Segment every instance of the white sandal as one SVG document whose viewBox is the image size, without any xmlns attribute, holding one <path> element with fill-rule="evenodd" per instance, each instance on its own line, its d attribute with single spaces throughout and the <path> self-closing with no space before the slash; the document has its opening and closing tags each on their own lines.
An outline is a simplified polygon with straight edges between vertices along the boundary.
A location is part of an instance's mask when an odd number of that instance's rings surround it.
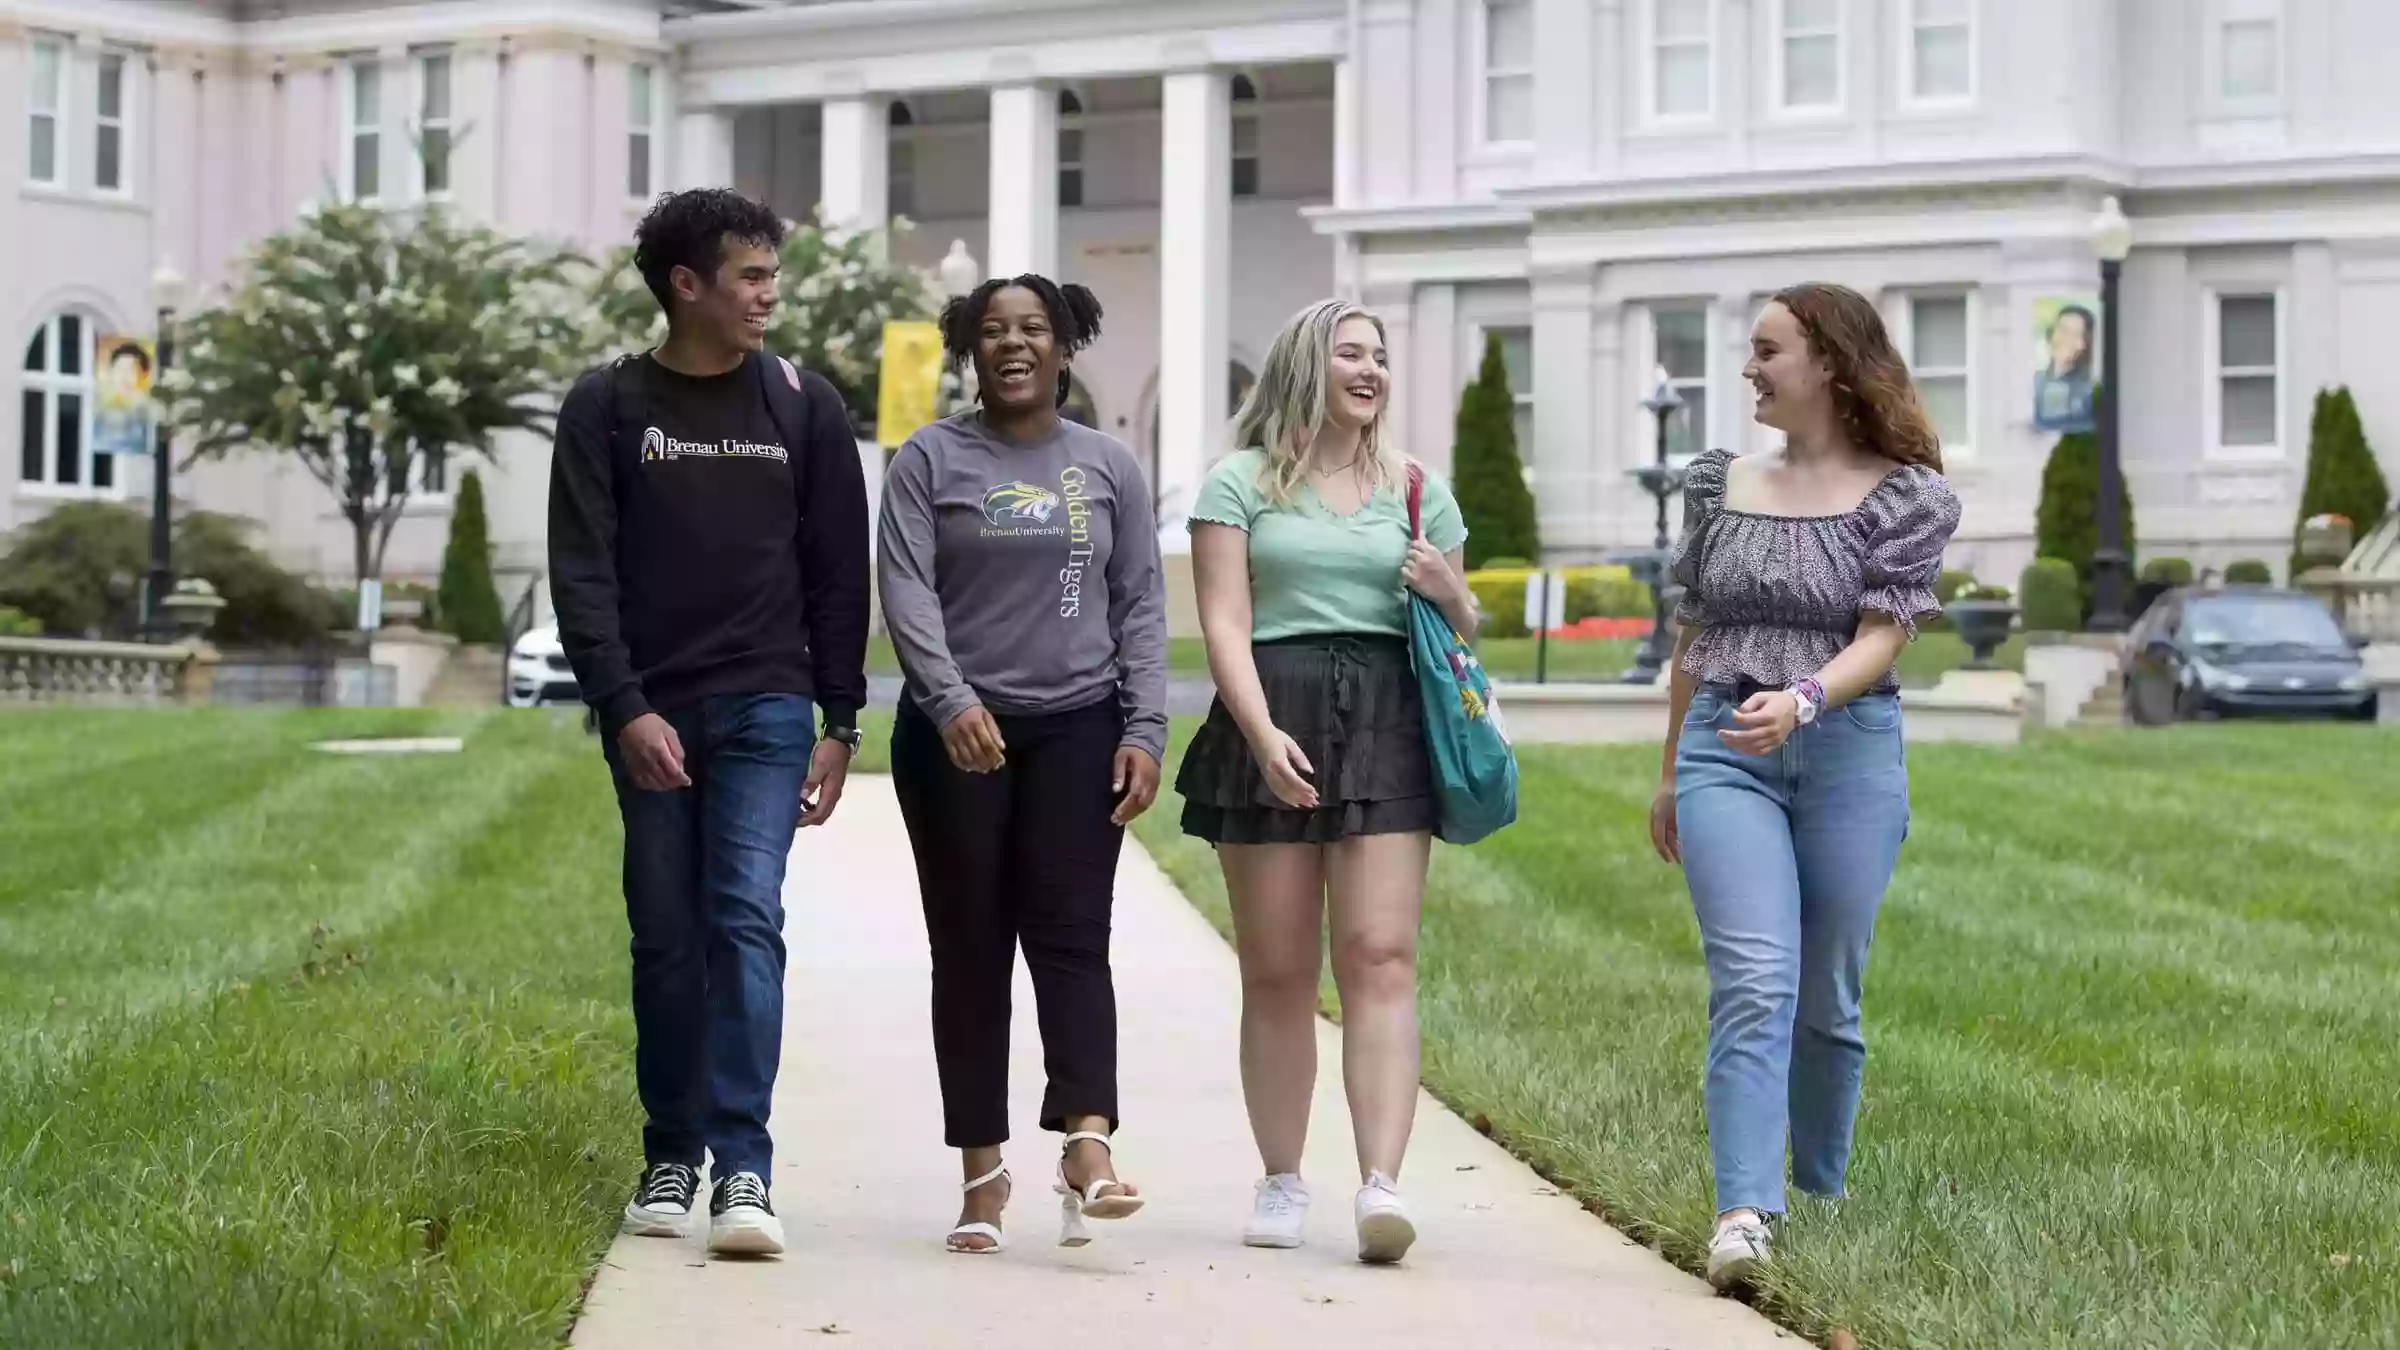
<svg viewBox="0 0 2400 1350">
<path fill-rule="evenodd" d="M 953 1253 L 974 1255 L 999 1253 L 1005 1248 L 1005 1242 L 1001 1229 L 995 1223 L 977 1221 L 959 1223 L 946 1236 L 946 1248 Z M 1013 1182 L 1004 1163 L 981 1176 L 961 1185 L 962 1196 L 995 1181 Z M 989 1240 L 989 1246 L 962 1245 L 961 1238 L 979 1236 Z"/>
<path fill-rule="evenodd" d="M 1130 1192 L 1121 1181 L 1108 1177 L 1095 1178 L 1080 1193 L 1067 1182 L 1065 1174 L 1066 1153 L 1076 1141 L 1094 1141 L 1113 1152 L 1113 1144 L 1106 1134 L 1084 1131 L 1067 1134 L 1063 1140 L 1057 1181 L 1054 1187 L 1062 1202 L 1062 1228 L 1059 1246 L 1080 1247 L 1093 1240 L 1085 1219 L 1113 1220 L 1131 1216 L 1145 1205 L 1146 1197 Z"/>
</svg>

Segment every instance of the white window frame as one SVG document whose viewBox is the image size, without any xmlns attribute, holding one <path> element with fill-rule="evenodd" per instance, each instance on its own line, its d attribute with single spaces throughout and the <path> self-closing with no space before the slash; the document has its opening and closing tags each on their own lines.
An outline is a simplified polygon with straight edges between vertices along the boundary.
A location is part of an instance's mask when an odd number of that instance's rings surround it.
<svg viewBox="0 0 2400 1350">
<path fill-rule="evenodd" d="M 100 50 L 94 65 L 93 110 L 93 190 L 96 195 L 124 199 L 133 195 L 133 103 L 135 96 L 135 64 L 128 52 L 113 48 Z M 118 181 L 111 187 L 98 182 L 100 163 L 99 140 L 105 130 L 114 130 L 117 142 L 116 162 Z M 116 63 L 118 100 L 116 113 L 112 116 L 102 112 L 100 101 L 106 67 L 112 62 Z"/>
<path fill-rule="evenodd" d="M 904 99 L 894 98 L 886 107 L 886 206 L 888 214 L 894 218 L 913 217 L 917 210 L 917 122 L 913 107 Z"/>
<path fill-rule="evenodd" d="M 1261 99 L 1256 75 L 1243 70 L 1228 79 L 1228 99 L 1232 129 L 1229 133 L 1229 183 L 1237 176 L 1235 170 L 1246 161 L 1251 167 L 1252 191 L 1244 193 L 1235 188 L 1231 194 L 1237 199 L 1257 199 L 1263 192 L 1263 172 L 1261 150 L 1263 127 L 1260 112 Z M 1251 91 L 1251 97 L 1244 99 L 1233 97 L 1235 80 L 1246 81 Z M 1245 152 L 1241 144 L 1240 128 L 1249 127 L 1250 138 L 1249 149 Z"/>
<path fill-rule="evenodd" d="M 649 61 L 635 61 L 627 63 L 625 90 L 627 121 L 625 183 L 627 199 L 638 204 L 645 204 L 658 195 L 660 180 L 660 139 L 658 128 L 661 87 L 659 66 Z M 633 181 L 636 164 L 641 168 L 642 186 L 638 190 Z M 647 98 L 638 97 L 646 85 Z M 637 150 L 636 137 L 641 140 Z"/>
<path fill-rule="evenodd" d="M 1892 320 L 1896 342 L 1907 363 L 1912 377 L 1920 382 L 1928 378 L 1961 378 L 1965 384 L 1965 441 L 1943 441 L 1941 447 L 1944 461 L 1971 462 L 1975 457 L 1976 432 L 1980 426 L 1982 391 L 1977 377 L 1982 350 L 1979 338 L 1980 304 L 1978 291 L 1971 286 L 1918 288 L 1901 293 Z M 1965 344 L 1962 367 L 1928 368 L 1919 365 L 1915 345 L 1917 304 L 1924 301 L 1962 301 Z"/>
<path fill-rule="evenodd" d="M 1813 29 L 1795 33 L 1788 27 L 1789 0 L 1771 0 L 1769 41 L 1771 73 L 1772 115 L 1779 120 L 1817 120 L 1841 117 L 1846 110 L 1848 93 L 1848 0 L 1833 0 L 1835 17 L 1832 30 Z M 1795 105 L 1790 100 L 1787 47 L 1794 38 L 1817 38 L 1832 37 L 1836 56 L 1834 94 L 1831 102 Z"/>
<path fill-rule="evenodd" d="M 48 313 L 34 331 L 46 345 L 48 370 L 36 372 L 23 369 L 24 345 L 15 346 L 9 354 L 22 381 L 20 391 L 42 395 L 43 412 L 39 426 L 21 426 L 18 443 L 7 448 L 10 468 L 21 497 L 69 500 L 124 497 L 127 487 L 121 465 L 112 467 L 113 483 L 104 487 L 94 485 L 93 425 L 97 399 L 98 373 L 95 368 L 98 338 L 105 323 L 90 311 L 69 307 Z M 81 481 L 64 485 L 57 481 L 56 400 L 69 394 L 81 397 Z M 79 320 L 81 347 L 80 376 L 63 375 L 58 371 L 57 324 L 69 314 Z M 23 476 L 24 437 L 39 436 L 43 449 L 44 478 L 31 480 Z"/>
<path fill-rule="evenodd" d="M 74 44 L 65 38 L 36 35 L 27 46 L 28 54 L 25 134 L 28 154 L 26 181 L 29 186 L 51 190 L 65 190 L 71 181 L 71 121 L 69 114 L 73 100 Z M 43 50 L 54 53 L 58 69 L 57 97 L 53 107 L 43 108 L 34 102 L 33 62 Z M 53 177 L 46 179 L 33 177 L 30 150 L 32 125 L 44 117 L 50 121 L 53 147 Z"/>
<path fill-rule="evenodd" d="M 1087 173 L 1089 100 L 1084 90 L 1071 85 L 1061 85 L 1057 91 L 1058 109 L 1056 132 L 1056 165 L 1057 203 L 1060 209 L 1084 209 L 1088 203 L 1089 178 Z M 1075 202 L 1068 203 L 1066 189 L 1069 173 L 1074 174 Z M 1067 154 L 1071 132 L 1074 155 Z M 1071 98 L 1076 110 L 1070 113 L 1066 106 Z"/>
<path fill-rule="evenodd" d="M 1972 107 L 1978 100 L 1982 0 L 1965 0 L 1964 22 L 1926 23 L 1918 12 L 1926 0 L 1901 0 L 1907 10 L 1900 32 L 1900 86 L 1902 107 L 1917 110 L 1951 110 Z M 1922 30 L 1963 27 L 1966 34 L 1966 88 L 1962 93 L 1925 95 L 1919 92 L 1918 35 Z"/>
<path fill-rule="evenodd" d="M 2290 425 L 2292 379 L 2288 297 L 2284 287 L 2273 284 L 2246 285 L 2230 284 L 2204 288 L 2203 359 L 2204 429 L 2203 460 L 2211 463 L 2258 464 L 2283 462 L 2287 456 Z M 2225 300 L 2266 299 L 2274 303 L 2275 366 L 2268 368 L 2241 367 L 2228 370 L 2221 365 L 2222 308 Z M 2268 445 L 2232 446 L 2224 443 L 2223 381 L 2230 376 L 2271 374 L 2275 381 L 2275 442 Z"/>
<path fill-rule="evenodd" d="M 1667 0 L 1641 0 L 1641 68 L 1638 79 L 1644 127 L 1691 127 L 1712 123 L 1716 117 L 1717 60 L 1720 8 L 1719 0 L 1701 0 L 1706 12 L 1706 34 L 1697 43 L 1703 50 L 1708 77 L 1706 100 L 1702 111 L 1690 113 L 1669 113 L 1660 108 L 1659 53 L 1666 45 L 1689 46 L 1696 44 L 1685 39 L 1668 44 L 1660 37 L 1659 8 Z"/>
<path fill-rule="evenodd" d="M 2274 114 L 2282 109 L 2288 78 L 2288 20 L 2282 0 L 2209 0 L 2201 7 L 2206 24 L 2207 84 L 2209 105 L 2223 112 L 2236 115 Z M 2234 96 L 2226 90 L 2226 30 L 2235 24 L 2270 23 L 2274 32 L 2274 90 L 2266 95 Z"/>
<path fill-rule="evenodd" d="M 1499 7 L 1523 8 L 1529 23 L 1535 19 L 1535 0 L 1480 0 L 1474 9 L 1475 23 L 1472 39 L 1474 58 L 1473 68 L 1477 73 L 1473 114 L 1475 144 L 1487 151 L 1516 152 L 1530 150 L 1534 145 L 1535 127 L 1529 126 L 1525 137 L 1503 140 L 1494 138 L 1490 124 L 1490 110 L 1493 87 L 1496 80 L 1522 80 L 1532 91 L 1535 78 L 1535 66 L 1493 68 L 1489 46 L 1492 11 Z"/>
<path fill-rule="evenodd" d="M 457 146 L 457 67 L 452 49 L 445 47 L 430 47 L 411 53 L 412 85 L 410 128 L 414 138 L 410 153 L 412 194 L 419 200 L 448 201 L 455 197 L 455 158 Z M 449 185 L 436 191 L 429 186 L 423 147 L 424 138 L 436 127 L 448 134 L 444 157 L 444 176 Z M 431 67 L 437 60 L 447 68 L 448 106 L 439 118 L 433 117 L 425 105 L 431 86 Z"/>
<path fill-rule="evenodd" d="M 390 134 L 388 126 L 390 83 L 378 55 L 370 54 L 343 59 L 338 68 L 340 75 L 341 140 L 339 154 L 339 185 L 344 202 L 375 206 L 387 198 L 391 185 L 384 182 L 385 138 Z M 376 193 L 363 196 L 359 189 L 358 139 L 363 135 L 372 135 L 374 143 Z M 362 72 L 373 70 L 376 84 L 376 117 L 372 125 L 359 120 L 359 92 Z"/>
<path fill-rule="evenodd" d="M 1704 296 L 1680 296 L 1651 299 L 1640 304 L 1641 338 L 1638 346 L 1645 357 L 1636 369 L 1635 414 L 1639 437 L 1634 443 L 1639 449 L 1639 462 L 1649 463 L 1654 455 L 1655 417 L 1648 409 L 1637 405 L 1652 393 L 1652 373 L 1663 365 L 1663 347 L 1658 338 L 1658 316 L 1665 311 L 1697 311 L 1702 318 L 1703 369 L 1698 377 L 1670 375 L 1669 381 L 1687 408 L 1697 406 L 1703 410 L 1704 428 L 1703 442 L 1691 454 L 1669 453 L 1670 465 L 1685 466 L 1708 448 L 1707 424 L 1717 420 L 1711 400 L 1721 367 L 1717 341 L 1717 303 Z M 1713 429 L 1720 439 L 1726 429 Z"/>
</svg>

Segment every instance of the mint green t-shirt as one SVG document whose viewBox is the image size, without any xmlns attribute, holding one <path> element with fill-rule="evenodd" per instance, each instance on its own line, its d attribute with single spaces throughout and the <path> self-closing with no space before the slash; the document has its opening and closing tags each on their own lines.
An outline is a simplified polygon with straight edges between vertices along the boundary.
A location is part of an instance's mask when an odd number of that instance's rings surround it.
<svg viewBox="0 0 2400 1350">
<path fill-rule="evenodd" d="M 1404 638 L 1409 633 L 1405 586 L 1399 577 L 1410 539 L 1405 482 L 1383 485 L 1355 512 L 1345 517 L 1327 507 L 1308 482 L 1297 487 L 1290 505 L 1274 504 L 1259 481 L 1266 453 L 1255 448 L 1229 454 L 1207 474 L 1189 516 L 1190 522 L 1227 525 L 1247 532 L 1252 594 L 1252 639 L 1262 641 L 1316 634 L 1379 634 Z M 1429 471 L 1425 472 L 1419 513 L 1427 540 L 1445 555 L 1462 545 L 1468 534 L 1447 480 Z"/>
</svg>

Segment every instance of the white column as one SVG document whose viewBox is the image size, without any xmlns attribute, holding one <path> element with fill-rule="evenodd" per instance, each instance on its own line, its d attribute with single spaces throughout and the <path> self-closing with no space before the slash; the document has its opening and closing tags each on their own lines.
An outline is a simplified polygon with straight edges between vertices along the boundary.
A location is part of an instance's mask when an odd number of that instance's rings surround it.
<svg viewBox="0 0 2400 1350">
<path fill-rule="evenodd" d="M 1546 548 L 1580 544 L 1593 534 L 1590 511 L 1601 492 L 1594 479 L 1602 455 L 1595 441 L 1612 422 L 1599 406 L 1595 343 L 1596 273 L 1588 264 L 1546 267 L 1532 278 L 1533 443 L 1525 458 L 1533 474 L 1539 533 Z"/>
<path fill-rule="evenodd" d="M 1334 169 L 1333 180 L 1334 204 L 1338 207 L 1355 207 L 1360 201 L 1361 97 L 1354 59 L 1341 59 L 1334 64 Z"/>
<path fill-rule="evenodd" d="M 826 220 L 849 229 L 882 229 L 888 218 L 888 99 L 871 95 L 827 100 L 822 106 L 821 200 Z"/>
<path fill-rule="evenodd" d="M 1228 327 L 1230 180 L 1230 124 L 1227 80 L 1220 71 L 1204 70 L 1170 73 L 1163 80 L 1162 181 L 1159 245 L 1160 293 L 1158 485 L 1163 548 L 1188 550 L 1187 515 L 1206 467 L 1223 452 L 1228 418 Z"/>
<path fill-rule="evenodd" d="M 676 191 L 708 187 L 731 187 L 733 180 L 734 114 L 731 109 L 704 107 L 684 110 L 678 117 L 678 135 L 671 181 Z"/>
<path fill-rule="evenodd" d="M 991 91 L 988 273 L 996 278 L 1031 273 L 1056 277 L 1059 265 L 1057 186 L 1057 94 L 1052 86 L 1030 83 L 999 86 Z"/>
</svg>

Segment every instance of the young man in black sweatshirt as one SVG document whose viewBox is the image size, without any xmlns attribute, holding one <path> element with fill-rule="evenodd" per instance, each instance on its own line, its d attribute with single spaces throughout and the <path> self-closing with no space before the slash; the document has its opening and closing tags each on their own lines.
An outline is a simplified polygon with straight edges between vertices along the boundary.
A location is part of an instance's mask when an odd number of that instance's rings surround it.
<svg viewBox="0 0 2400 1350">
<path fill-rule="evenodd" d="M 769 1106 L 780 1054 L 785 956 L 781 891 L 795 829 L 823 823 L 834 812 L 857 741 L 869 610 L 868 527 L 861 465 L 842 398 L 827 381 L 762 351 L 766 321 L 775 306 L 782 223 L 768 207 L 725 190 L 698 190 L 663 198 L 638 227 L 635 264 L 668 316 L 668 338 L 655 350 L 587 373 L 568 394 L 557 421 L 548 527 L 552 585 L 563 646 L 599 725 L 620 804 L 646 1169 L 623 1220 L 627 1232 L 680 1236 L 693 1212 L 702 1162 L 714 1164 L 709 1246 L 718 1252 L 781 1253 L 784 1237 L 770 1200 Z"/>
</svg>

